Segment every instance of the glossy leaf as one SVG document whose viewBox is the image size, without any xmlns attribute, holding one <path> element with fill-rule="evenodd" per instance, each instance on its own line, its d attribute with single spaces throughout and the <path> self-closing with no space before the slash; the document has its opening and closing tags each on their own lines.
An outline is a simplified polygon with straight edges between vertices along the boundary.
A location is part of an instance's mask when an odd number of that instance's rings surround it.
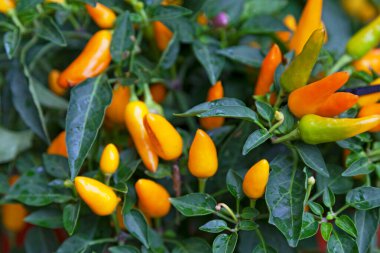
<svg viewBox="0 0 380 253">
<path fill-rule="evenodd" d="M 321 222 L 321 232 L 322 238 L 326 241 L 328 241 L 331 235 L 332 229 L 333 231 L 333 226 L 332 224 L 327 222 L 323 222 L 322 224 Z"/>
<path fill-rule="evenodd" d="M 315 202 L 310 201 L 309 200 L 308 205 L 313 213 L 317 215 L 322 216 L 323 212 L 324 214 L 324 210 L 322 206 L 322 205 L 319 204 Z"/>
<path fill-rule="evenodd" d="M 211 233 L 219 233 L 229 228 L 228 227 L 227 223 L 223 220 L 221 220 L 215 219 L 217 220 L 212 220 L 201 226 L 199 229 L 206 232 Z"/>
<path fill-rule="evenodd" d="M 323 193 L 323 202 L 326 207 L 333 207 L 335 203 L 335 196 L 333 192 L 332 192 L 330 188 L 326 188 Z"/>
<path fill-rule="evenodd" d="M 327 167 L 330 177 L 325 177 L 319 174 L 317 174 L 316 181 L 318 192 L 322 192 L 328 187 L 331 189 L 334 194 L 342 194 L 347 192 L 351 189 L 353 185 L 353 181 L 352 178 L 348 178 L 341 175 L 344 170 L 343 168 L 335 165 L 328 164 Z"/>
<path fill-rule="evenodd" d="M 238 199 L 242 199 L 244 196 L 244 194 L 242 188 L 243 179 L 241 178 L 239 174 L 232 170 L 229 170 L 227 174 L 226 180 L 227 188 L 229 191 L 234 197 Z"/>
<path fill-rule="evenodd" d="M 54 234 L 48 229 L 37 227 L 31 227 L 33 228 L 29 229 L 26 235 L 24 245 L 25 251 L 29 253 L 54 252 L 55 252 L 58 247 L 58 242 Z"/>
<path fill-rule="evenodd" d="M 215 207 L 217 203 L 213 197 L 207 194 L 201 193 L 192 193 L 176 198 L 170 198 L 170 201 L 177 210 L 183 215 L 188 217 L 195 216 L 201 216 L 213 213 L 215 212 Z"/>
<path fill-rule="evenodd" d="M 258 122 L 258 118 L 256 113 L 254 111 L 247 107 L 243 106 L 221 106 L 209 110 L 198 115 L 202 118 L 205 117 L 218 117 L 231 118 L 235 118 L 245 120 L 251 122 Z"/>
<path fill-rule="evenodd" d="M 317 233 L 319 226 L 318 222 L 317 222 L 312 214 L 308 212 L 305 212 L 303 216 L 302 225 L 302 227 L 300 239 L 301 240 L 314 236 Z"/>
<path fill-rule="evenodd" d="M 256 100 L 255 103 L 257 110 L 260 116 L 264 118 L 266 121 L 271 122 L 273 119 L 275 114 L 273 108 L 268 104 L 264 102 L 262 102 L 258 100 Z"/>
<path fill-rule="evenodd" d="M 174 5 L 162 6 L 160 5 L 153 9 L 153 10 L 151 14 L 150 15 L 150 20 L 154 21 L 155 20 L 164 20 L 173 19 L 184 16 L 189 15 L 193 12 L 192 11 L 188 9 L 181 6 Z"/>
<path fill-rule="evenodd" d="M 43 161 L 44 167 L 47 173 L 56 178 L 64 179 L 68 179 L 69 177 L 69 169 L 68 162 L 67 158 L 57 155 L 52 155 L 44 154 L 43 157 Z"/>
<path fill-rule="evenodd" d="M 172 37 L 172 38 L 162 54 L 158 64 L 158 66 L 160 66 L 164 69 L 169 69 L 175 62 L 179 53 L 180 48 L 180 44 L 177 33 L 174 33 Z"/>
<path fill-rule="evenodd" d="M 260 52 L 260 50 L 249 46 L 242 45 L 240 46 L 236 46 L 224 49 L 218 50 L 218 54 L 222 55 L 234 61 L 236 61 L 243 64 L 254 67 L 260 67 L 262 62 L 263 58 Z"/>
<path fill-rule="evenodd" d="M 351 237 L 346 234 L 334 231 L 333 232 L 328 241 L 327 247 L 329 252 L 356 252 L 358 251 L 357 246 L 355 242 Z"/>
<path fill-rule="evenodd" d="M 38 36 L 51 42 L 59 46 L 65 46 L 67 45 L 66 40 L 64 36 L 59 27 L 51 17 L 45 19 L 41 22 L 39 22 L 37 27 L 36 32 Z"/>
<path fill-rule="evenodd" d="M 5 33 L 3 38 L 4 42 L 4 48 L 7 55 L 9 59 L 12 59 L 14 56 L 20 44 L 21 38 L 20 31 L 16 28 L 15 28 L 11 31 L 9 31 Z"/>
<path fill-rule="evenodd" d="M 110 253 L 138 253 L 140 252 L 136 247 L 128 245 L 123 245 L 121 246 L 115 246 L 111 247 L 108 249 Z"/>
<path fill-rule="evenodd" d="M 229 235 L 225 234 L 221 234 L 216 237 L 213 243 L 212 248 L 212 252 L 215 253 L 225 253 L 234 252 L 235 247 L 238 239 L 238 237 L 237 233 L 233 233 Z"/>
<path fill-rule="evenodd" d="M 127 53 L 133 46 L 132 36 L 134 36 L 134 31 L 132 23 L 130 19 L 130 15 L 129 11 L 127 11 L 120 15 L 119 15 L 116 21 L 115 28 L 112 38 L 110 50 L 111 51 L 112 59 L 117 62 L 121 62 L 121 61 L 126 59 L 131 52 Z"/>
<path fill-rule="evenodd" d="M 211 253 L 211 248 L 209 244 L 204 240 L 199 238 L 188 238 L 190 239 L 186 239 L 178 241 L 179 246 L 178 246 L 171 252 L 174 253 L 183 253 L 200 252 Z"/>
<path fill-rule="evenodd" d="M 147 248 L 149 248 L 148 237 L 148 226 L 144 217 L 142 213 L 136 209 L 132 209 L 130 212 L 125 215 L 124 216 L 124 221 L 125 225 L 128 229 L 130 231 L 131 235 L 137 239 Z"/>
<path fill-rule="evenodd" d="M 27 216 L 24 220 L 29 223 L 35 225 L 46 228 L 51 228 L 51 229 L 55 228 L 59 228 L 63 226 L 62 219 L 62 214 L 58 209 L 48 208 L 44 208 L 34 212 Z"/>
<path fill-rule="evenodd" d="M 335 219 L 335 224 L 341 229 L 350 235 L 354 237 L 356 237 L 358 233 L 357 231 L 354 223 L 349 216 L 345 215 L 341 215 Z"/>
<path fill-rule="evenodd" d="M 365 210 L 371 209 L 380 206 L 380 188 L 363 186 L 363 187 L 356 188 L 348 192 L 346 196 L 346 200 L 347 204 L 348 204 L 356 208 L 356 209 Z"/>
<path fill-rule="evenodd" d="M 239 229 L 243 231 L 250 231 L 258 229 L 259 227 L 254 221 L 250 220 L 243 220 L 239 222 Z"/>
<path fill-rule="evenodd" d="M 315 145 L 311 145 L 300 142 L 298 142 L 294 144 L 294 145 L 297 151 L 301 158 L 307 166 L 314 170 L 318 173 L 326 177 L 329 177 L 329 173 L 328 171 L 322 155 L 319 149 Z"/>
<path fill-rule="evenodd" d="M 225 97 L 225 98 L 220 99 L 209 102 L 205 102 L 198 105 L 190 109 L 183 113 L 178 114 L 174 114 L 177 116 L 182 117 L 196 116 L 204 112 L 206 112 L 212 109 L 225 106 L 245 106 L 245 105 L 242 101 L 235 98 L 229 98 Z"/>
<path fill-rule="evenodd" d="M 248 137 L 244 144 L 242 153 L 243 155 L 247 155 L 250 151 L 259 146 L 272 137 L 272 134 L 270 133 L 265 129 L 257 129 Z"/>
<path fill-rule="evenodd" d="M 357 229 L 357 233 L 356 242 L 358 246 L 359 252 L 360 253 L 366 253 L 368 250 L 370 246 L 372 240 L 376 233 L 380 219 L 379 212 L 379 208 L 375 208 L 370 210 L 365 211 L 361 210 L 357 210 L 355 213 L 355 226 Z"/>
<path fill-rule="evenodd" d="M 366 157 L 362 157 L 351 164 L 342 174 L 342 176 L 348 177 L 353 176 L 364 174 L 368 174 L 372 172 L 374 169 L 374 167 L 373 166 L 369 166 L 371 165 L 369 159 Z"/>
<path fill-rule="evenodd" d="M 17 155 L 22 152 L 31 147 L 32 143 L 33 134 L 30 130 L 16 132 L 0 127 L 0 163 L 8 162 L 16 158 Z"/>
<path fill-rule="evenodd" d="M 63 224 L 65 229 L 69 235 L 72 235 L 74 232 L 77 225 L 78 220 L 81 206 L 80 202 L 79 202 L 75 204 L 69 204 L 64 207 L 63 214 Z"/>
</svg>

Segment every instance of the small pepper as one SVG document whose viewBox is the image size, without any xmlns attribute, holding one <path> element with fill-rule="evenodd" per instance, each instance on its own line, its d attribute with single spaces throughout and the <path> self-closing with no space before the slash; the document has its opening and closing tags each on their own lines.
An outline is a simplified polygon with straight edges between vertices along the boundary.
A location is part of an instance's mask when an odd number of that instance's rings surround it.
<svg viewBox="0 0 380 253">
<path fill-rule="evenodd" d="M 380 101 L 380 92 L 376 92 L 371 94 L 360 96 L 358 101 L 358 105 L 361 107 L 366 105 L 373 104 L 379 101 Z M 377 79 L 370 83 L 370 85 L 380 85 L 380 78 Z"/>
<path fill-rule="evenodd" d="M 183 0 L 163 0 L 161 3 L 161 5 L 181 5 L 183 4 Z"/>
<path fill-rule="evenodd" d="M 197 23 L 202 26 L 204 26 L 208 24 L 208 19 L 204 12 L 202 12 L 198 14 L 197 19 Z"/>
<path fill-rule="evenodd" d="M 14 0 L 1 0 L 0 3 L 0 12 L 6 14 L 10 11 L 14 10 L 16 6 L 16 4 Z"/>
<path fill-rule="evenodd" d="M 152 85 L 151 84 L 150 89 L 151 95 L 153 99 L 156 103 L 161 103 L 165 100 L 167 93 L 167 89 L 165 85 L 161 83 L 156 83 Z"/>
<path fill-rule="evenodd" d="M 156 44 L 158 48 L 160 51 L 164 51 L 170 42 L 171 39 L 173 35 L 172 31 L 166 27 L 163 23 L 159 21 L 154 21 L 153 24 L 154 31 Z"/>
<path fill-rule="evenodd" d="M 51 143 L 47 150 L 47 153 L 51 155 L 58 155 L 63 156 L 67 158 L 68 156 L 66 142 L 66 132 L 64 131 L 62 131 Z"/>
<path fill-rule="evenodd" d="M 242 187 L 245 194 L 247 196 L 251 199 L 256 199 L 261 198 L 264 194 L 265 190 L 269 177 L 269 164 L 267 160 L 266 159 L 262 159 L 251 167 L 246 174 L 244 178 Z"/>
<path fill-rule="evenodd" d="M 103 72 L 109 65 L 111 61 L 110 45 L 111 43 L 112 35 L 111 31 L 105 30 L 101 30 L 94 34 L 87 44 L 84 49 L 81 53 L 61 74 L 59 78 L 59 85 L 64 88 L 75 86 L 88 78 L 94 77 Z"/>
<path fill-rule="evenodd" d="M 200 121 L 201 126 L 205 129 L 208 130 L 214 129 L 220 127 L 224 124 L 225 119 L 222 117 L 207 117 L 205 118 L 201 118 Z M 218 81 L 215 85 L 210 88 L 208 92 L 207 99 L 208 102 L 223 98 L 224 94 L 224 90 L 221 81 Z"/>
<path fill-rule="evenodd" d="M 119 156 L 119 152 L 114 144 L 110 143 L 104 149 L 101 156 L 100 163 L 100 168 L 103 174 L 107 175 L 111 175 L 115 173 L 119 165 L 120 160 Z"/>
<path fill-rule="evenodd" d="M 165 160 L 173 160 L 178 158 L 182 154 L 183 142 L 182 138 L 175 128 L 173 127 L 171 123 L 167 121 L 164 117 L 158 114 L 148 113 L 144 118 L 144 122 L 145 128 L 147 132 L 153 147 L 158 156 Z"/>
<path fill-rule="evenodd" d="M 342 4 L 343 7 L 348 14 L 353 17 L 357 18 L 362 21 L 367 22 L 371 20 L 377 16 L 377 11 L 374 5 L 368 0 L 341 0 Z"/>
<path fill-rule="evenodd" d="M 192 175 L 198 178 L 208 178 L 213 176 L 217 171 L 218 165 L 218 161 L 216 148 L 214 143 L 207 133 L 200 129 L 198 129 L 195 136 L 190 148 L 189 154 L 188 165 L 189 170 Z"/>
<path fill-rule="evenodd" d="M 119 84 L 116 84 L 113 90 L 113 94 L 111 103 L 107 109 L 106 110 L 106 119 L 110 120 L 113 123 L 120 124 L 124 124 L 125 122 L 124 117 L 126 105 L 128 104 L 130 96 L 130 90 L 128 86 L 123 86 Z"/>
<path fill-rule="evenodd" d="M 297 27 L 297 22 L 294 16 L 289 14 L 283 18 L 283 24 L 291 31 L 282 31 L 276 32 L 276 36 L 284 43 L 288 43 L 290 40 L 292 36 L 292 32 L 293 33 L 296 31 Z"/>
<path fill-rule="evenodd" d="M 116 15 L 115 14 L 111 9 L 104 5 L 100 3 L 96 3 L 96 6 L 94 7 L 89 4 L 86 4 L 86 7 L 87 11 L 91 17 L 98 26 L 103 29 L 107 29 L 112 28 L 114 24 L 116 19 Z"/>
<path fill-rule="evenodd" d="M 45 3 L 49 3 L 64 4 L 65 2 L 65 0 L 45 0 Z"/>
<path fill-rule="evenodd" d="M 48 84 L 51 91 L 55 93 L 55 94 L 59 96 L 63 96 L 65 94 L 66 90 L 66 89 L 61 87 L 58 83 L 58 80 L 61 73 L 60 71 L 54 69 L 50 71 L 48 78 Z"/>
<path fill-rule="evenodd" d="M 372 70 L 376 73 L 380 74 L 380 48 L 376 48 L 378 49 L 373 49 L 371 50 L 361 58 L 352 64 L 354 68 L 358 71 L 364 71 L 370 74 L 372 74 Z"/>
<path fill-rule="evenodd" d="M 74 182 L 76 190 L 81 198 L 89 207 L 94 213 L 100 216 L 104 216 L 109 215 L 114 212 L 120 200 L 114 192 L 110 187 L 94 179 L 81 176 L 75 178 Z"/>
<path fill-rule="evenodd" d="M 373 115 L 380 115 L 380 103 L 375 103 L 377 104 L 372 104 L 363 106 L 360 110 L 358 114 L 359 119 L 360 118 Z M 371 132 L 379 132 L 380 130 L 380 124 L 370 130 L 368 131 Z"/>
<path fill-rule="evenodd" d="M 135 185 L 136 193 L 138 197 L 138 205 L 142 212 L 150 217 L 155 218 L 160 218 L 167 215 L 169 213 L 171 205 L 169 200 L 170 196 L 167 190 L 161 185 L 151 180 L 145 179 L 139 179 Z"/>
</svg>

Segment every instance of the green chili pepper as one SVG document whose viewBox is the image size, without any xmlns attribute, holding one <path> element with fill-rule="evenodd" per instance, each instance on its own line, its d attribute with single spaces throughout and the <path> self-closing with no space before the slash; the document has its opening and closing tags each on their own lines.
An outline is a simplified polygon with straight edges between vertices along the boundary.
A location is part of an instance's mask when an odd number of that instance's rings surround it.
<svg viewBox="0 0 380 253">
<path fill-rule="evenodd" d="M 346 48 L 346 52 L 351 56 L 356 59 L 360 58 L 380 43 L 380 16 L 374 20 L 370 23 L 357 32 L 348 42 Z"/>
<path fill-rule="evenodd" d="M 314 66 L 318 58 L 318 56 L 323 44 L 325 35 L 325 29 L 319 29 L 315 30 L 306 43 L 301 53 L 295 57 L 288 67 L 283 73 L 280 79 L 281 86 L 286 90 L 284 91 L 290 92 L 307 84 L 307 82 Z"/>
</svg>

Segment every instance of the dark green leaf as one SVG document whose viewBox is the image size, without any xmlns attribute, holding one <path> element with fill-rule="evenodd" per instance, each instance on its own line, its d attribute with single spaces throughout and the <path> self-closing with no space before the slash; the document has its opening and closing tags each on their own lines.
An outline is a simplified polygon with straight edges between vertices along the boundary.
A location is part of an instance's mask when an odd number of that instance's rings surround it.
<svg viewBox="0 0 380 253">
<path fill-rule="evenodd" d="M 372 172 L 375 168 L 373 166 L 369 166 L 371 165 L 369 159 L 366 157 L 362 157 L 351 164 L 342 174 L 342 176 L 349 177 L 364 174 L 368 174 Z"/>
<path fill-rule="evenodd" d="M 110 50 L 111 51 L 112 59 L 117 62 L 121 62 L 128 57 L 128 52 L 133 46 L 132 36 L 134 36 L 134 31 L 132 23 L 130 19 L 130 14 L 128 10 L 121 15 L 119 15 L 116 21 L 115 29 L 113 33 Z"/>
<path fill-rule="evenodd" d="M 288 3 L 288 0 L 274 0 L 270 1 L 262 0 L 251 0 L 253 1 L 249 1 L 244 10 L 244 16 L 250 16 L 248 17 L 259 15 L 272 14 L 279 11 L 285 7 Z"/>
<path fill-rule="evenodd" d="M 169 69 L 175 62 L 177 58 L 180 48 L 180 42 L 179 42 L 177 33 L 174 33 L 168 45 L 165 49 L 165 50 L 162 54 L 160 60 L 158 64 L 158 66 L 160 66 L 164 69 Z"/>
<path fill-rule="evenodd" d="M 63 98 L 54 94 L 53 92 L 34 79 L 34 86 L 37 96 L 37 98 L 40 104 L 45 107 L 55 109 L 66 110 L 68 106 L 68 102 Z"/>
<path fill-rule="evenodd" d="M 199 229 L 206 232 L 213 233 L 219 233 L 223 231 L 224 230 L 228 229 L 228 225 L 227 224 L 224 220 L 216 219 L 217 220 L 212 220 L 201 226 Z"/>
<path fill-rule="evenodd" d="M 335 224 L 341 229 L 347 233 L 354 237 L 356 237 L 358 233 L 354 223 L 349 216 L 345 215 L 341 215 L 335 219 Z"/>
<path fill-rule="evenodd" d="M 356 188 L 348 192 L 346 196 L 346 200 L 347 204 L 348 204 L 356 208 L 356 209 L 365 210 L 371 209 L 380 206 L 380 188 L 374 187 L 367 187 L 366 186 L 362 187 Z"/>
<path fill-rule="evenodd" d="M 277 251 L 273 248 L 268 245 L 258 244 L 260 245 L 258 245 L 253 249 L 252 253 L 277 253 Z"/>
<path fill-rule="evenodd" d="M 216 117 L 235 118 L 245 120 L 251 122 L 258 122 L 257 114 L 254 111 L 247 107 L 243 106 L 221 106 L 209 110 L 198 115 L 202 118 L 205 117 Z"/>
<path fill-rule="evenodd" d="M 242 210 L 241 216 L 243 219 L 247 219 L 249 220 L 254 218 L 258 216 L 259 215 L 259 211 L 256 209 L 249 207 L 247 207 Z"/>
<path fill-rule="evenodd" d="M 322 216 L 323 212 L 324 214 L 324 210 L 322 206 L 322 205 L 319 204 L 315 202 L 310 201 L 309 200 L 308 205 L 313 213 L 317 215 Z"/>
<path fill-rule="evenodd" d="M 16 52 L 19 46 L 21 40 L 20 31 L 16 28 L 15 28 L 11 31 L 9 31 L 4 34 L 4 48 L 9 59 L 12 59 Z"/>
<path fill-rule="evenodd" d="M 64 241 L 62 245 L 58 248 L 57 253 L 81 253 L 85 251 L 87 249 L 89 241 L 77 235 L 73 235 L 75 236 L 70 237 Z"/>
<path fill-rule="evenodd" d="M 64 179 L 68 179 L 69 177 L 69 170 L 68 161 L 65 157 L 57 155 L 52 155 L 44 154 L 43 157 L 43 161 L 44 167 L 47 173 L 56 178 Z"/>
<path fill-rule="evenodd" d="M 263 59 L 259 49 L 248 46 L 242 45 L 240 46 L 236 46 L 224 49 L 218 50 L 218 54 L 222 55 L 230 59 L 249 66 L 256 67 L 260 67 Z"/>
<path fill-rule="evenodd" d="M 258 229 L 259 227 L 254 221 L 250 220 L 243 220 L 239 222 L 239 229 L 245 231 L 250 231 Z"/>
<path fill-rule="evenodd" d="M 166 6 L 158 5 L 153 11 L 150 15 L 150 20 L 154 21 L 157 20 L 166 20 L 173 19 L 184 16 L 189 15 L 193 12 L 192 11 L 181 6 L 174 5 L 170 5 Z"/>
<path fill-rule="evenodd" d="M 136 247 L 127 245 L 122 245 L 124 246 L 117 246 L 111 247 L 108 249 L 110 253 L 138 253 L 140 252 Z"/>
<path fill-rule="evenodd" d="M 36 7 L 36 5 L 37 5 L 43 2 L 43 0 L 19 0 L 17 3 L 17 11 L 23 11 L 32 9 Z"/>
<path fill-rule="evenodd" d="M 378 226 L 380 218 L 379 215 L 379 210 L 380 209 L 376 208 L 371 210 L 365 211 L 361 210 L 357 210 L 355 214 L 355 226 L 357 229 L 357 235 L 356 242 L 358 246 L 359 252 L 360 253 L 364 253 L 368 252 L 371 242 L 376 233 Z"/>
<path fill-rule="evenodd" d="M 266 121 L 271 122 L 273 119 L 275 114 L 273 108 L 268 104 L 264 102 L 262 102 L 258 100 L 256 100 L 255 103 L 257 110 L 260 116 L 264 118 Z"/>
<path fill-rule="evenodd" d="M 31 227 L 33 228 L 29 229 L 26 235 L 25 242 L 25 248 L 26 252 L 31 253 L 53 252 L 56 252 L 57 249 L 59 244 L 55 236 L 51 231 L 52 230 L 36 227 Z"/>
<path fill-rule="evenodd" d="M 242 184 L 243 180 L 235 171 L 231 170 L 229 170 L 227 174 L 226 180 L 227 188 L 229 191 L 234 197 L 238 199 L 242 199 L 244 196 L 244 194 L 242 188 Z"/>
<path fill-rule="evenodd" d="M 272 134 L 270 133 L 265 129 L 259 129 L 257 130 L 256 130 L 250 135 L 249 136 L 244 144 L 242 153 L 243 155 L 247 155 L 250 151 L 259 146 L 267 140 L 272 137 Z"/>
<path fill-rule="evenodd" d="M 347 192 L 352 188 L 353 184 L 352 178 L 347 178 L 342 176 L 343 168 L 335 165 L 328 164 L 327 167 L 330 177 L 325 177 L 319 174 L 317 174 L 316 182 L 317 184 L 318 192 L 322 192 L 328 187 L 332 190 L 334 194 L 342 194 Z"/>
<path fill-rule="evenodd" d="M 283 23 L 282 21 L 277 19 L 273 18 L 273 16 L 265 15 L 255 17 L 251 18 L 244 22 L 244 23 L 241 28 L 241 32 L 245 33 L 254 34 L 264 34 L 273 33 L 279 31 L 287 31 L 288 29 Z"/>
<path fill-rule="evenodd" d="M 65 46 L 67 45 L 66 40 L 64 36 L 59 27 L 52 18 L 49 17 L 38 23 L 37 29 L 36 32 L 38 36 L 51 42 L 59 46 Z"/>
<path fill-rule="evenodd" d="M 192 116 L 196 116 L 204 112 L 206 112 L 212 109 L 225 106 L 245 106 L 245 104 L 240 100 L 233 98 L 223 98 L 221 99 L 216 100 L 209 102 L 205 102 L 193 107 L 187 111 L 183 113 L 178 114 L 174 114 L 177 116 L 184 117 Z"/>
<path fill-rule="evenodd" d="M 324 191 L 323 196 L 323 202 L 325 206 L 329 207 L 333 207 L 335 203 L 335 196 L 333 192 L 332 192 L 330 188 L 326 188 Z"/>
<path fill-rule="evenodd" d="M 289 110 L 288 106 L 285 106 L 280 109 L 284 116 L 284 120 L 283 123 L 279 126 L 278 130 L 282 133 L 287 133 L 294 129 L 296 122 L 297 122 L 295 118 Z"/>
<path fill-rule="evenodd" d="M 306 144 L 301 142 L 296 142 L 294 145 L 301 158 L 307 166 L 314 170 L 318 173 L 324 176 L 329 177 L 329 173 L 328 171 L 322 155 L 320 151 L 317 146 L 313 145 Z"/>
<path fill-rule="evenodd" d="M 141 160 L 137 160 L 129 162 L 126 164 L 121 164 L 118 169 L 115 176 L 116 176 L 116 182 L 125 182 L 129 180 L 132 177 L 140 163 L 141 163 Z"/>
<path fill-rule="evenodd" d="M 74 232 L 78 221 L 80 210 L 81 205 L 79 201 L 78 203 L 74 204 L 68 204 L 64 207 L 63 214 L 63 224 L 65 229 L 68 233 L 71 236 Z"/>
<path fill-rule="evenodd" d="M 62 212 L 57 209 L 49 208 L 45 208 L 36 211 L 32 213 L 25 218 L 25 221 L 31 224 L 36 225 L 41 227 L 54 229 L 55 228 L 59 228 L 63 226 L 62 219 Z"/>
<path fill-rule="evenodd" d="M 233 233 L 229 235 L 225 234 L 218 235 L 215 239 L 212 246 L 212 252 L 215 253 L 227 253 L 234 252 L 235 247 L 238 239 L 238 235 L 237 233 Z"/>
<path fill-rule="evenodd" d="M 336 252 L 353 253 L 358 252 L 358 249 L 356 244 L 354 240 L 349 236 L 343 233 L 338 233 L 340 232 L 333 231 L 328 241 L 327 248 L 329 253 L 330 252 Z"/>
<path fill-rule="evenodd" d="M 145 174 L 148 175 L 148 176 L 156 179 L 160 179 L 170 177 L 172 176 L 172 170 L 171 165 L 167 164 L 159 164 L 157 169 L 158 170 L 154 172 L 148 171 L 146 169 Z"/>
<path fill-rule="evenodd" d="M 198 238 L 188 238 L 190 239 L 186 239 L 178 241 L 178 242 L 180 245 L 173 250 L 172 253 L 189 253 L 198 252 L 211 253 L 211 248 L 207 242 L 202 239 Z"/>
<path fill-rule="evenodd" d="M 330 237 L 331 233 L 333 229 L 333 225 L 332 224 L 327 222 L 323 222 L 322 224 L 321 222 L 321 232 L 322 238 L 326 241 L 328 241 Z"/>
<path fill-rule="evenodd" d="M 144 217 L 142 213 L 136 209 L 132 209 L 130 212 L 124 215 L 124 223 L 126 227 L 127 227 L 131 234 L 133 236 L 137 239 L 147 248 L 149 248 L 148 237 L 148 226 Z"/>
<path fill-rule="evenodd" d="M 10 161 L 16 158 L 18 154 L 31 147 L 32 143 L 33 134 L 30 130 L 16 132 L 8 130 L 4 128 L 0 127 L 0 163 L 5 163 Z"/>
<path fill-rule="evenodd" d="M 185 216 L 200 216 L 210 214 L 215 212 L 215 207 L 217 203 L 213 197 L 207 194 L 201 193 L 190 193 L 190 194 L 175 198 L 170 198 L 170 201 L 173 205 L 179 212 Z"/>
<path fill-rule="evenodd" d="M 305 212 L 303 216 L 302 227 L 300 239 L 301 240 L 314 236 L 317 233 L 319 226 L 318 222 L 317 222 L 312 214 L 308 212 Z"/>
</svg>

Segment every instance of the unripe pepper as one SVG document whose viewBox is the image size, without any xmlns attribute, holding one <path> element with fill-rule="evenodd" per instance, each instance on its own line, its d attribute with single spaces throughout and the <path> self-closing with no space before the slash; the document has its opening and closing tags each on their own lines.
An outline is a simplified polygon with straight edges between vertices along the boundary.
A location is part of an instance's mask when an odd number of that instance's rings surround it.
<svg viewBox="0 0 380 253">
<path fill-rule="evenodd" d="M 264 194 L 265 190 L 269 177 L 269 164 L 267 160 L 266 159 L 262 159 L 251 167 L 246 174 L 244 178 L 242 187 L 245 194 L 247 196 L 251 199 L 256 199 L 261 198 Z"/>
<path fill-rule="evenodd" d="M 380 92 L 376 92 L 371 94 L 365 95 L 360 96 L 358 101 L 358 105 L 362 107 L 363 106 L 376 103 L 376 102 L 380 101 Z M 380 78 L 377 79 L 370 83 L 370 85 L 380 85 Z"/>
<path fill-rule="evenodd" d="M 62 131 L 51 143 L 47 150 L 47 153 L 53 155 L 59 155 L 63 156 L 67 158 L 68 156 L 66 142 L 66 132 L 64 131 Z"/>
<path fill-rule="evenodd" d="M 56 95 L 61 96 L 65 94 L 66 90 L 66 89 L 61 87 L 58 83 L 58 80 L 61 73 L 60 71 L 54 69 L 50 71 L 48 78 L 48 83 L 50 90 L 54 92 Z"/>
<path fill-rule="evenodd" d="M 167 89 L 164 84 L 160 83 L 156 83 L 152 85 L 150 85 L 150 89 L 151 95 L 153 99 L 156 103 L 161 103 L 165 100 L 167 93 Z"/>
<path fill-rule="evenodd" d="M 100 3 L 96 3 L 96 6 L 94 7 L 89 4 L 86 4 L 86 7 L 87 11 L 93 20 L 99 27 L 103 29 L 107 29 L 112 28 L 114 24 L 116 19 L 116 15 L 115 14 L 111 9 L 104 5 Z"/>
<path fill-rule="evenodd" d="M 372 73 L 372 70 L 377 73 L 380 73 L 380 48 L 376 48 L 378 49 L 373 49 L 363 56 L 363 57 L 356 61 L 352 64 L 354 68 L 358 71 L 364 71 L 370 74 Z"/>
<path fill-rule="evenodd" d="M 355 59 L 358 59 L 362 57 L 372 49 L 378 45 L 380 41 L 380 15 L 377 18 L 357 32 L 348 42 L 346 46 L 346 51 L 349 55 Z"/>
<path fill-rule="evenodd" d="M 165 160 L 173 160 L 178 158 L 182 154 L 183 142 L 182 138 L 175 128 L 162 116 L 158 114 L 148 113 L 144 118 L 144 125 L 154 149 L 158 156 Z"/>
<path fill-rule="evenodd" d="M 6 14 L 10 11 L 14 10 L 16 6 L 15 1 L 13 0 L 1 0 L 0 3 L 0 12 Z"/>
<path fill-rule="evenodd" d="M 138 152 L 146 168 L 152 172 L 154 172 L 157 170 L 158 162 L 158 157 L 150 140 L 147 132 L 144 126 L 144 117 L 149 113 L 148 108 L 144 102 L 138 101 L 132 101 L 127 104 L 125 111 L 125 120 L 126 126 L 132 138 Z"/>
<path fill-rule="evenodd" d="M 208 178 L 213 176 L 217 171 L 218 165 L 218 161 L 216 148 L 214 143 L 207 133 L 200 129 L 198 129 L 195 136 L 190 148 L 189 154 L 188 165 L 189 170 L 192 175 L 198 178 Z"/>
<path fill-rule="evenodd" d="M 112 214 L 116 208 L 120 200 L 114 192 L 110 187 L 94 179 L 81 176 L 75 178 L 74 182 L 76 190 L 81 198 L 89 207 L 94 213 L 100 216 L 104 216 Z"/>
<path fill-rule="evenodd" d="M 173 35 L 172 31 L 165 26 L 162 22 L 158 21 L 154 21 L 153 24 L 155 38 L 156 44 L 158 48 L 160 51 L 164 51 L 168 45 Z"/>
<path fill-rule="evenodd" d="M 127 104 L 128 104 L 130 96 L 130 88 L 127 86 L 123 86 L 117 83 L 113 90 L 113 94 L 111 103 L 107 109 L 106 110 L 105 114 L 107 119 L 111 121 L 112 123 L 123 124 L 125 123 L 125 109 Z"/>
<path fill-rule="evenodd" d="M 214 129 L 220 127 L 224 124 L 225 119 L 222 117 L 207 117 L 205 118 L 201 118 L 200 121 L 201 126 L 205 129 L 208 130 Z M 207 99 L 208 102 L 223 98 L 224 94 L 224 90 L 221 81 L 218 81 L 215 85 L 210 88 L 208 92 Z"/>
<path fill-rule="evenodd" d="M 168 192 L 164 187 L 157 183 L 151 180 L 145 179 L 139 179 L 135 185 L 136 193 L 138 197 L 138 205 L 142 212 L 153 218 L 160 218 L 167 215 L 169 213 L 171 205 L 169 200 L 170 196 Z"/>
<path fill-rule="evenodd" d="M 64 70 L 60 76 L 59 81 L 59 85 L 64 88 L 71 86 L 75 86 L 88 78 L 94 77 L 103 72 L 109 65 L 111 60 L 110 47 L 112 36 L 111 31 L 105 30 L 101 30 L 94 34 L 86 45 L 84 49 L 78 57 Z"/>
<path fill-rule="evenodd" d="M 104 149 L 101 156 L 100 163 L 100 168 L 103 174 L 107 175 L 111 175 L 115 173 L 119 165 L 120 160 L 119 156 L 119 152 L 114 144 L 110 143 Z"/>
<path fill-rule="evenodd" d="M 343 86 L 349 80 L 349 74 L 346 72 L 337 72 L 318 81 L 297 89 L 290 93 L 288 101 L 288 105 L 290 110 L 296 117 L 300 118 L 308 114 L 315 114 L 326 117 L 332 117 L 340 114 L 353 106 L 358 101 L 358 96 L 350 93 L 341 92 L 335 93 L 334 92 Z"/>
<path fill-rule="evenodd" d="M 358 115 L 359 118 L 374 115 L 380 115 L 380 103 L 375 103 L 377 104 L 373 104 L 367 105 L 362 107 L 359 112 Z M 380 124 L 378 124 L 378 125 L 370 130 L 368 131 L 371 132 L 379 132 L 380 130 Z"/>
<path fill-rule="evenodd" d="M 295 50 L 297 55 L 301 53 L 305 45 L 309 39 L 313 32 L 321 27 L 321 23 L 322 11 L 323 0 L 308 0 L 304 8 L 300 19 L 298 23 L 297 28 L 292 38 L 289 46 L 291 50 Z"/>
</svg>

